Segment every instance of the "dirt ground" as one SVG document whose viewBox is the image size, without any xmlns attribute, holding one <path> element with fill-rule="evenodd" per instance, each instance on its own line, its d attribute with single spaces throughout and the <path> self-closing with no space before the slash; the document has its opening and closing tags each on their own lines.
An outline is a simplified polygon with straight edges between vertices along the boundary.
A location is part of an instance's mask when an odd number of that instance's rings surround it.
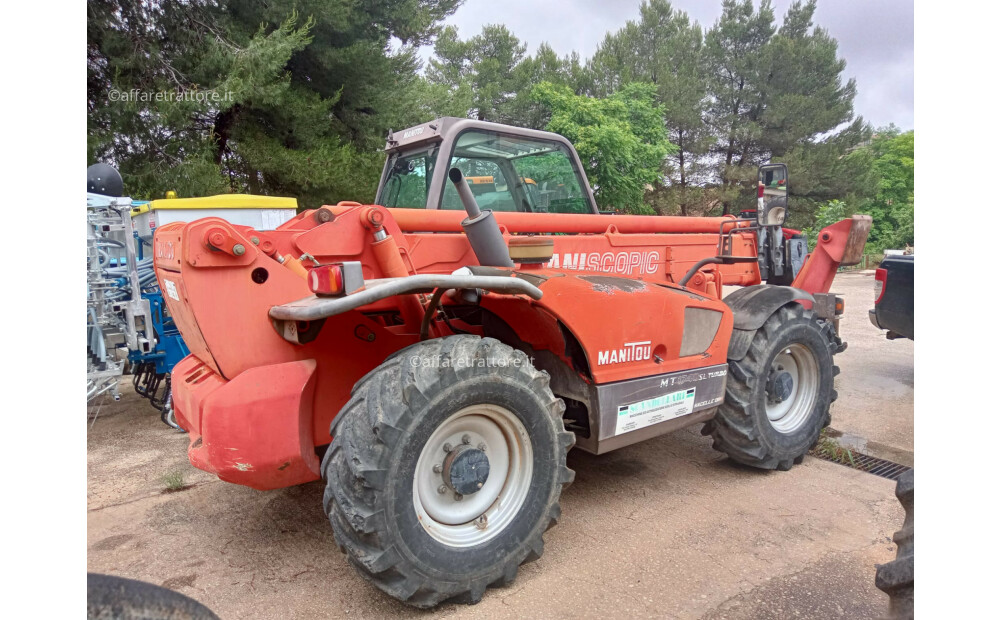
<svg viewBox="0 0 1000 620">
<path fill-rule="evenodd" d="M 187 464 L 185 436 L 162 425 L 153 409 L 127 386 L 121 401 L 90 408 L 88 427 L 88 569 L 162 584 L 203 602 L 223 618 L 388 617 L 392 616 L 593 618 L 615 615 L 658 618 L 870 618 L 884 613 L 888 598 L 874 587 L 874 564 L 890 560 L 896 551 L 890 539 L 904 516 L 893 495 L 894 482 L 811 457 L 789 472 L 762 472 L 734 465 L 712 449 L 695 427 L 597 457 L 574 450 L 568 458 L 577 480 L 563 495 L 563 518 L 546 536 L 546 552 L 538 562 L 524 566 L 512 587 L 488 590 L 479 606 L 445 605 L 426 613 L 398 604 L 357 575 L 337 549 L 321 506 L 322 482 L 262 493 L 219 481 Z M 850 347 L 837 358 L 839 399 L 833 408 L 833 426 L 861 443 L 890 451 L 900 460 L 913 457 L 913 347 L 910 341 L 887 341 L 866 319 L 872 300 L 872 276 L 848 274 L 838 276 L 833 289 L 847 296 L 847 314 L 841 330 Z M 183 490 L 167 490 L 183 475 Z"/>
</svg>

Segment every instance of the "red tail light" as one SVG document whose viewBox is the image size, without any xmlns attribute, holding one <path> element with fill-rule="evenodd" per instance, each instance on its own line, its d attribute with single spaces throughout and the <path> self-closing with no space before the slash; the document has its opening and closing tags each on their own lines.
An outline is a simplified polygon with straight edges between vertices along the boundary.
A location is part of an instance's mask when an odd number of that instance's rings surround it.
<svg viewBox="0 0 1000 620">
<path fill-rule="evenodd" d="M 762 183 L 758 183 L 758 192 L 757 196 L 758 198 L 762 198 L 764 197 L 764 193 L 765 187 Z"/>
<path fill-rule="evenodd" d="M 884 294 L 887 276 L 887 270 L 882 268 L 877 268 L 875 274 L 875 303 L 878 304 Z"/>
<path fill-rule="evenodd" d="M 342 265 L 324 265 L 313 268 L 309 271 L 308 280 L 310 290 L 315 294 L 321 296 L 335 296 L 344 294 L 344 278 Z"/>
</svg>

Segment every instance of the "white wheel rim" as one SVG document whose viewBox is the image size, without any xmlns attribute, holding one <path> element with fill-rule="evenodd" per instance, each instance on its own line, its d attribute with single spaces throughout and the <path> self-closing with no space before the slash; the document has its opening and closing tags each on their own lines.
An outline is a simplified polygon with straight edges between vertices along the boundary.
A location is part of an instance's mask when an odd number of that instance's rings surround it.
<svg viewBox="0 0 1000 620">
<path fill-rule="evenodd" d="M 775 356 L 771 364 L 770 372 L 786 372 L 792 377 L 792 386 L 789 396 L 781 402 L 773 402 L 769 395 L 765 395 L 765 407 L 768 418 L 773 428 L 782 433 L 789 434 L 799 430 L 808 419 L 814 407 L 818 392 L 819 382 L 819 368 L 815 356 L 804 344 L 794 343 L 785 348 Z"/>
<path fill-rule="evenodd" d="M 532 448 L 527 431 L 519 419 L 506 408 L 490 404 L 480 404 L 464 408 L 447 418 L 432 434 L 424 446 L 418 459 L 413 481 L 413 505 L 419 521 L 426 532 L 436 540 L 452 547 L 467 547 L 480 544 L 494 537 L 513 521 L 527 496 L 532 476 Z M 484 451 L 489 461 L 489 475 L 479 491 L 456 500 L 456 494 L 447 486 L 442 471 L 435 471 L 435 466 L 441 468 L 446 455 L 446 443 L 454 449 L 464 444 Z M 448 489 L 443 493 L 439 492 L 442 487 Z"/>
</svg>

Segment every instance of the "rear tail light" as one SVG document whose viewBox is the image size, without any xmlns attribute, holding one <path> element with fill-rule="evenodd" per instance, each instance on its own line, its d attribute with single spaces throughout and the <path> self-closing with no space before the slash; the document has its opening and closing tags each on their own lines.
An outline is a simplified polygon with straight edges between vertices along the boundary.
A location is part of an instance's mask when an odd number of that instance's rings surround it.
<svg viewBox="0 0 1000 620">
<path fill-rule="evenodd" d="M 308 278 L 309 287 L 312 292 L 319 296 L 336 296 L 344 294 L 344 277 L 342 265 L 324 265 L 313 268 L 309 271 Z"/>
<path fill-rule="evenodd" d="M 875 304 L 879 303 L 885 291 L 885 287 L 887 276 L 887 270 L 882 268 L 877 268 L 875 274 Z"/>
<path fill-rule="evenodd" d="M 316 266 L 308 271 L 307 280 L 310 289 L 316 296 L 339 296 L 351 294 L 365 287 L 361 263 L 356 261 L 347 261 L 349 262 Z"/>
<path fill-rule="evenodd" d="M 764 193 L 765 187 L 762 183 L 758 183 L 758 192 L 757 196 L 758 198 L 762 198 L 764 197 Z"/>
</svg>

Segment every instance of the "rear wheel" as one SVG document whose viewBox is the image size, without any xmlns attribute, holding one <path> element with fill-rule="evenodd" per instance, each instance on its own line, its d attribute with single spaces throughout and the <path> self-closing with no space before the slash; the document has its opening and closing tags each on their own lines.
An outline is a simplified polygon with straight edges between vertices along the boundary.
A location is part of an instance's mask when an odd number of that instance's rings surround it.
<svg viewBox="0 0 1000 620">
<path fill-rule="evenodd" d="M 574 477 L 564 462 L 575 435 L 564 430 L 561 416 L 566 406 L 548 388 L 548 374 L 535 369 L 523 353 L 492 339 L 462 335 L 424 342 L 401 351 L 363 378 L 330 429 L 334 438 L 322 463 L 327 486 L 323 501 L 338 544 L 361 574 L 395 598 L 419 607 L 429 607 L 450 599 L 478 603 L 487 587 L 511 583 L 521 563 L 540 557 L 543 547 L 542 534 L 559 518 L 559 493 Z"/>
<path fill-rule="evenodd" d="M 746 355 L 741 360 L 730 360 L 725 400 L 712 420 L 705 425 L 703 433 L 713 436 L 713 447 L 738 462 L 760 468 L 785 470 L 800 462 L 808 450 L 818 441 L 821 430 L 830 423 L 829 406 L 836 397 L 832 380 L 837 371 L 831 355 L 843 347 L 831 324 L 816 318 L 812 311 L 794 302 L 777 310 L 754 335 Z"/>
</svg>

